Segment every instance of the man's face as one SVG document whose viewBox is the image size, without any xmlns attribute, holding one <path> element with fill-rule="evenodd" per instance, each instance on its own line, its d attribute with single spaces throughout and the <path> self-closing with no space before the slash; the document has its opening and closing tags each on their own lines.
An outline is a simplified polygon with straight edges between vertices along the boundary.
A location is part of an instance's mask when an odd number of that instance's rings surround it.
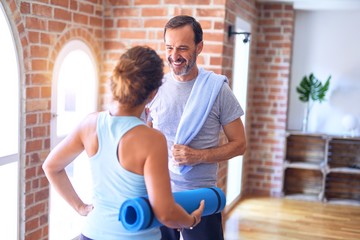
<svg viewBox="0 0 360 240">
<path fill-rule="evenodd" d="M 187 25 L 180 28 L 172 29 L 167 29 L 165 36 L 166 54 L 166 58 L 169 66 L 173 73 L 177 76 L 185 76 L 189 74 L 193 69 L 196 63 L 197 55 L 201 52 L 202 46 L 202 42 L 197 45 L 195 45 L 193 29 Z"/>
</svg>

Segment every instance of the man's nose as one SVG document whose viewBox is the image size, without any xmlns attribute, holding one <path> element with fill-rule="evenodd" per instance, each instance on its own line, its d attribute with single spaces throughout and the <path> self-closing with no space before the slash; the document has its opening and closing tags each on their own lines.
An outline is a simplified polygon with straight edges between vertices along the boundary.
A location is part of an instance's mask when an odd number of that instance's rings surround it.
<svg viewBox="0 0 360 240">
<path fill-rule="evenodd" d="M 177 49 L 173 49 L 171 53 L 171 57 L 174 61 L 177 60 L 177 59 L 180 55 L 178 50 Z"/>
</svg>

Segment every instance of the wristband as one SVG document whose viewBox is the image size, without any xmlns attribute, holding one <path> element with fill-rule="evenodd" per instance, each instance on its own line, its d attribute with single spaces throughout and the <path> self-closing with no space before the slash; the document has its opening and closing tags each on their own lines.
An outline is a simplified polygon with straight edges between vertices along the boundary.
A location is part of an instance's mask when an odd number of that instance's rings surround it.
<svg viewBox="0 0 360 240">
<path fill-rule="evenodd" d="M 192 230 L 197 224 L 197 219 L 195 215 L 190 215 L 193 217 L 194 221 L 192 225 L 192 227 L 191 225 L 189 229 Z"/>
</svg>

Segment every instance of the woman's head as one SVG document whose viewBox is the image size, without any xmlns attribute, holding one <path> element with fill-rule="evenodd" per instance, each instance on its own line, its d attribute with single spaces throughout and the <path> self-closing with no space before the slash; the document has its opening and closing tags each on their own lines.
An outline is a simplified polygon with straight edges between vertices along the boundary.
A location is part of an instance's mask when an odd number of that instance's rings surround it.
<svg viewBox="0 0 360 240">
<path fill-rule="evenodd" d="M 132 107 L 138 106 L 146 101 L 152 92 L 160 87 L 162 83 L 162 79 L 164 74 L 163 69 L 164 66 L 163 61 L 153 49 L 145 46 L 137 46 L 128 50 L 123 54 L 121 56 L 113 71 L 111 82 L 111 88 L 114 100 Z"/>
</svg>

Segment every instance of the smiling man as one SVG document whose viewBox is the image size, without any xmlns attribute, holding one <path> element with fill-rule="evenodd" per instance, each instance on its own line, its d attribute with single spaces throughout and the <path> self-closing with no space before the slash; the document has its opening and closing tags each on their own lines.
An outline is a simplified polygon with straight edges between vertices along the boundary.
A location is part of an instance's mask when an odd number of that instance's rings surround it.
<svg viewBox="0 0 360 240">
<path fill-rule="evenodd" d="M 166 50 L 166 59 L 171 71 L 164 76 L 163 83 L 154 99 L 148 106 L 148 117 L 149 125 L 161 131 L 166 136 L 168 147 L 168 156 L 172 190 L 175 192 L 206 187 L 216 186 L 217 179 L 218 163 L 243 154 L 246 148 L 246 141 L 243 124 L 240 118 L 243 114 L 243 110 L 230 88 L 226 77 L 206 70 L 197 66 L 197 57 L 203 49 L 203 32 L 200 24 L 192 16 L 180 15 L 169 20 L 164 29 L 164 38 Z M 190 240 L 209 239 L 220 240 L 224 239 L 223 234 L 221 213 L 202 217 L 201 223 L 194 228 L 181 230 L 184 240 Z M 175 229 L 162 227 L 162 240 L 180 240 L 180 232 Z M 223 145 L 219 146 L 219 136 L 222 129 L 229 141 Z"/>
</svg>

